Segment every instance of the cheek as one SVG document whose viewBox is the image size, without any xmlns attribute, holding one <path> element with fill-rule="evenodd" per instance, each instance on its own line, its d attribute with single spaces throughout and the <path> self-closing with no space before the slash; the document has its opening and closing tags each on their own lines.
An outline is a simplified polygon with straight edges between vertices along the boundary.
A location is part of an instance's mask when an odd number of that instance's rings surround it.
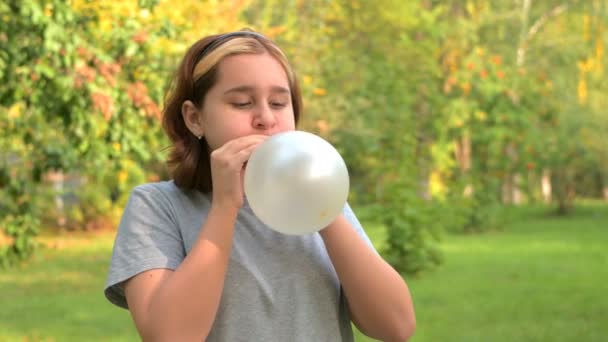
<svg viewBox="0 0 608 342">
<path fill-rule="evenodd" d="M 206 108 L 203 125 L 205 128 L 205 134 L 209 147 L 213 150 L 222 146 L 227 142 L 241 136 L 247 130 L 248 124 L 236 113 L 232 112 L 230 107 L 214 103 L 215 104 Z"/>
<path fill-rule="evenodd" d="M 247 125 L 241 124 L 237 122 L 225 122 L 221 125 L 215 126 L 215 129 L 209 132 L 208 137 L 208 141 L 209 145 L 212 149 L 216 149 L 222 146 L 229 141 L 245 135 L 249 134 L 250 130 Z"/>
<path fill-rule="evenodd" d="M 295 118 L 294 113 L 292 109 L 289 109 L 282 113 L 280 120 L 280 126 L 285 129 L 295 129 L 296 124 L 295 123 Z"/>
</svg>

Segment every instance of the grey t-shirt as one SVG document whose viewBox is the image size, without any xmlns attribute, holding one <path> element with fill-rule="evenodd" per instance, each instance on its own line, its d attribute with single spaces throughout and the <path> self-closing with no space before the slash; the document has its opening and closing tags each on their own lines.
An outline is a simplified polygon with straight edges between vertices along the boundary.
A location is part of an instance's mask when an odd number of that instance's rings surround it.
<svg viewBox="0 0 608 342">
<path fill-rule="evenodd" d="M 273 231 L 259 221 L 245 201 L 237 217 L 232 249 L 219 308 L 207 341 L 353 341 L 353 336 L 346 304 L 336 273 L 319 234 L 315 233 L 299 236 L 287 235 Z M 176 269 L 190 251 L 198 236 L 203 222 L 207 217 L 211 204 L 209 196 L 196 191 L 182 191 L 171 181 L 139 185 L 132 192 L 120 223 L 116 238 L 105 290 L 106 297 L 114 304 L 128 308 L 121 283 L 143 271 L 159 268 Z M 344 207 L 344 214 L 357 232 L 370 246 L 374 248 L 348 204 Z"/>
</svg>

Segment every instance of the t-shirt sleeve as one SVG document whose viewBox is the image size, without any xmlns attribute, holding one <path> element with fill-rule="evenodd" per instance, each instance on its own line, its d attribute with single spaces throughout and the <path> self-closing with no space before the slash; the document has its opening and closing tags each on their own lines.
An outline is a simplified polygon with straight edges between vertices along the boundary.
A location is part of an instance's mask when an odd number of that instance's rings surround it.
<svg viewBox="0 0 608 342">
<path fill-rule="evenodd" d="M 123 308 L 128 308 L 122 285 L 124 281 L 146 270 L 163 268 L 175 270 L 185 257 L 185 251 L 181 234 L 174 218 L 171 201 L 163 192 L 149 185 L 135 187 L 131 193 L 119 225 L 114 245 L 104 294 L 109 301 Z"/>
<path fill-rule="evenodd" d="M 367 235 L 365 231 L 352 209 L 348 203 L 346 203 L 343 213 L 345 217 L 354 228 L 359 235 L 370 247 L 373 250 L 377 253 L 377 252 L 371 241 Z"/>
</svg>

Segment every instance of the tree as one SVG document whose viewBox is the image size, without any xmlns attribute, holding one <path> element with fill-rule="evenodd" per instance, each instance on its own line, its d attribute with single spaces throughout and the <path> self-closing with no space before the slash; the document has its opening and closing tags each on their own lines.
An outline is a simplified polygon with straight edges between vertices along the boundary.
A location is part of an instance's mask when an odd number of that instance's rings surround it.
<svg viewBox="0 0 608 342">
<path fill-rule="evenodd" d="M 0 3 L 0 17 L 3 21 L 0 37 L 0 79 L 0 119 L 2 152 L 0 161 L 1 187 L 0 213 L 3 219 L 0 225 L 12 243 L 2 247 L 1 261 L 5 264 L 27 257 L 33 250 L 33 237 L 38 229 L 41 218 L 54 208 L 53 196 L 60 196 L 49 188 L 46 176 L 53 172 L 76 174 L 88 183 L 76 195 L 88 200 L 78 213 L 87 214 L 83 210 L 91 210 L 97 215 L 107 214 L 111 200 L 116 200 L 131 185 L 145 180 L 144 166 L 160 159 L 162 142 L 158 122 L 160 115 L 157 92 L 148 88 L 156 79 L 144 79 L 137 74 L 155 75 L 160 67 L 149 49 L 150 37 L 130 12 L 121 13 L 118 6 L 103 15 L 89 8 L 78 9 L 78 2 L 72 3 L 57 0 Z M 120 25 L 104 26 L 104 22 L 118 23 Z"/>
<path fill-rule="evenodd" d="M 241 23 L 238 14 L 244 4 L 235 3 L 213 5 L 197 2 L 137 1 L 106 2 L 102 1 L 28 0 L 19 2 L 11 1 L 0 4 L 0 121 L 0 218 L 0 227 L 3 233 L 0 237 L 0 261 L 5 265 L 27 257 L 34 249 L 33 237 L 39 229 L 40 221 L 56 215 L 68 215 L 73 226 L 87 226 L 99 217 L 112 215 L 115 208 L 121 208 L 131 188 L 136 184 L 166 176 L 164 165 L 164 150 L 168 143 L 160 129 L 160 105 L 179 57 L 189 45 L 206 33 L 232 29 Z M 67 189 L 71 195 L 50 186 L 48 181 L 61 182 L 67 177 L 77 178 L 78 189 Z M 54 199 L 61 199 L 67 195 L 76 196 L 76 204 L 69 208 L 56 208 Z"/>
</svg>

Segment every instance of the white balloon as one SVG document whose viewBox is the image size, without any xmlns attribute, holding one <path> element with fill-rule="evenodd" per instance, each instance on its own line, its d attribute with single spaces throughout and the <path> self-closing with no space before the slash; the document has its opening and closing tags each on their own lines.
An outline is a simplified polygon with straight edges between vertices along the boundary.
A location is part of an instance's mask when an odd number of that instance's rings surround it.
<svg viewBox="0 0 608 342">
<path fill-rule="evenodd" d="M 254 150 L 246 166 L 244 181 L 244 189 L 247 200 L 255 215 L 270 228 L 286 234 L 299 235 L 319 231 L 331 223 L 342 211 L 347 199 L 349 190 L 349 177 L 346 164 L 336 149 L 329 143 L 317 135 L 301 131 L 288 131 L 271 136 Z"/>
</svg>

